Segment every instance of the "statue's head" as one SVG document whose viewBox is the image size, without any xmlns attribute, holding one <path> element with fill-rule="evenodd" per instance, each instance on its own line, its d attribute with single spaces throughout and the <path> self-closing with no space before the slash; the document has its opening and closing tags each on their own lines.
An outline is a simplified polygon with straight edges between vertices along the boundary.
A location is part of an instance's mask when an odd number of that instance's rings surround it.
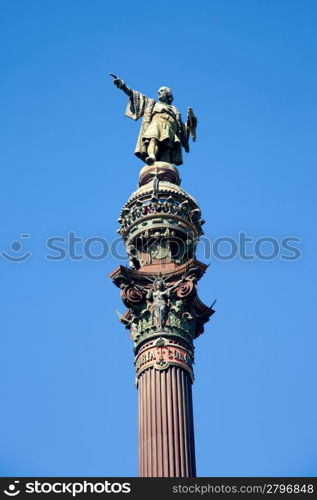
<svg viewBox="0 0 317 500">
<path fill-rule="evenodd" d="M 163 278 L 158 277 L 160 278 L 155 279 L 154 284 L 154 289 L 157 290 L 164 290 L 165 286 Z"/>
<path fill-rule="evenodd" d="M 163 102 L 167 104 L 171 104 L 173 101 L 173 93 L 171 89 L 167 87 L 160 87 L 158 91 L 158 95 L 159 101 Z"/>
</svg>

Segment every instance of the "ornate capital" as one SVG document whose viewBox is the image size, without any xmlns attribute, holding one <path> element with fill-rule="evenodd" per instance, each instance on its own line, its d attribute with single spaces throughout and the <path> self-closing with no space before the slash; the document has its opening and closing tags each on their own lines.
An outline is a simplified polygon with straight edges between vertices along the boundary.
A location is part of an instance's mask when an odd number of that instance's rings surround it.
<svg viewBox="0 0 317 500">
<path fill-rule="evenodd" d="M 130 261 L 130 267 L 119 266 L 110 275 L 115 285 L 120 288 L 121 297 L 128 310 L 120 316 L 120 320 L 130 331 L 131 338 L 134 342 L 135 362 L 137 376 L 149 367 L 153 367 L 158 370 L 163 370 L 172 365 L 180 366 L 189 372 L 193 381 L 192 367 L 194 347 L 192 341 L 204 331 L 204 325 L 215 311 L 201 302 L 197 295 L 197 283 L 208 267 L 195 259 L 195 251 L 202 229 L 201 211 L 195 199 L 181 188 L 177 169 L 165 162 L 158 162 L 152 166 L 146 166 L 141 170 L 139 189 L 133 193 L 123 208 L 119 219 L 120 229 Z"/>
</svg>

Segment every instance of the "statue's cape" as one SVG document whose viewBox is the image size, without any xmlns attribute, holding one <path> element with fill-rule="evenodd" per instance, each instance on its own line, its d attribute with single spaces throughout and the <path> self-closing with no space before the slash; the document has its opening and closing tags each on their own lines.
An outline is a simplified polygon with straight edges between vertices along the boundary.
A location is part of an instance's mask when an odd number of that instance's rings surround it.
<svg viewBox="0 0 317 500">
<path fill-rule="evenodd" d="M 149 98 L 137 91 L 132 90 L 132 94 L 129 99 L 126 109 L 125 115 L 134 120 L 136 120 L 143 116 L 147 110 L 148 107 L 151 107 L 150 113 L 155 104 L 155 100 Z"/>
<path fill-rule="evenodd" d="M 125 115 L 134 120 L 138 120 L 139 118 L 143 116 L 143 118 L 137 142 L 136 146 L 135 153 L 139 158 L 144 159 L 146 152 L 144 149 L 145 146 L 142 140 L 144 134 L 151 121 L 152 117 L 152 113 L 156 100 L 149 98 L 137 91 L 133 90 L 128 102 L 125 113 Z"/>
</svg>

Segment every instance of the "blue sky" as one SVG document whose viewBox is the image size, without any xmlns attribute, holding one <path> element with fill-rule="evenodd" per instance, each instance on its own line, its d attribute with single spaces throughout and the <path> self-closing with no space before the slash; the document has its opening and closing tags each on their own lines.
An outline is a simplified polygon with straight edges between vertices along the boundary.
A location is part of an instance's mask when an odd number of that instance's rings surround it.
<svg viewBox="0 0 317 500">
<path fill-rule="evenodd" d="M 139 1 L 71 0 L 1 1 L 1 204 L 1 360 L 0 474 L 6 476 L 137 476 L 137 394 L 134 384 L 133 353 L 127 331 L 118 323 L 115 309 L 124 310 L 118 292 L 107 276 L 124 258 L 71 259 L 67 251 L 64 260 L 48 260 L 45 242 L 51 236 L 65 237 L 72 231 L 83 240 L 77 244 L 77 255 L 82 254 L 83 241 L 98 235 L 110 242 L 115 239 L 120 208 L 136 186 L 141 163 L 133 154 L 139 125 L 123 116 L 127 98 L 112 85 L 108 72 L 116 73 L 134 88 L 154 97 L 160 85 L 173 87 L 175 104 L 185 117 L 187 106 L 192 106 L 199 119 L 198 138 L 181 168 L 182 186 L 198 199 L 206 222 L 204 235 L 212 241 L 223 236 L 237 239 L 241 230 L 254 239 L 269 236 L 279 241 L 290 235 L 299 238 L 299 260 L 223 259 L 197 254 L 211 266 L 200 283 L 200 298 L 209 305 L 217 297 L 217 312 L 196 343 L 195 383 L 193 388 L 198 476 L 316 476 L 317 465 L 315 284 L 316 126 L 316 5 L 315 1 L 271 0 Z M 11 262 L 4 255 L 22 258 L 27 250 L 33 254 L 23 262 Z M 91 246 L 91 254 L 101 252 L 97 244 Z M 270 254 L 270 245 L 263 245 L 263 253 Z"/>
</svg>

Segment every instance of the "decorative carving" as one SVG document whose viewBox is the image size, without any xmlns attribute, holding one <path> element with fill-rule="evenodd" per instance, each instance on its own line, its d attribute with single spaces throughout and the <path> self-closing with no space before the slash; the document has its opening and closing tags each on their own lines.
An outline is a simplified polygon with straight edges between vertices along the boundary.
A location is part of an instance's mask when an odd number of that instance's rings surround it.
<svg viewBox="0 0 317 500">
<path fill-rule="evenodd" d="M 200 215 L 200 208 L 192 208 L 189 204 L 188 200 L 183 201 L 181 203 L 175 200 L 171 201 L 165 197 L 161 197 L 156 201 L 145 200 L 139 205 L 135 204 L 130 207 L 129 210 L 126 209 L 124 214 L 118 218 L 118 222 L 120 222 L 122 234 L 126 233 L 129 228 L 136 223 L 139 219 L 153 215 L 159 215 L 168 217 L 168 215 L 173 215 L 190 223 L 191 226 L 197 227 L 197 232 L 201 226 Z M 178 219 L 172 219 L 172 221 L 177 220 Z"/>
<path fill-rule="evenodd" d="M 126 285 L 121 291 L 121 297 L 124 303 L 129 306 L 135 304 L 139 304 L 143 299 L 143 295 L 142 291 L 138 287 L 131 285 Z"/>
<path fill-rule="evenodd" d="M 159 341 L 171 337 L 182 339 L 189 345 L 203 330 L 203 326 L 214 311 L 206 306 L 197 298 L 196 289 L 196 281 L 201 275 L 201 263 L 191 261 L 190 265 L 184 269 L 182 276 L 176 282 L 177 273 L 170 275 L 160 275 L 150 277 L 141 272 L 129 271 L 125 268 L 121 268 L 123 272 L 119 280 L 118 274 L 114 279 L 121 290 L 122 299 L 129 309 L 125 315 L 121 315 L 119 319 L 129 329 L 137 351 L 144 342 L 159 336 Z M 130 285 L 126 285 L 127 278 L 125 272 L 130 274 Z M 145 285 L 141 285 L 142 280 Z"/>
<path fill-rule="evenodd" d="M 178 287 L 176 291 L 176 294 L 178 298 L 183 299 L 189 297 L 195 289 L 194 280 L 193 278 L 186 278 Z"/>
<path fill-rule="evenodd" d="M 156 341 L 156 344 L 154 344 L 158 347 L 162 347 L 166 345 L 166 344 L 165 340 L 161 337 Z"/>
<path fill-rule="evenodd" d="M 192 367 L 193 361 L 193 353 L 192 349 L 185 345 L 172 339 L 164 340 L 164 345 L 158 345 L 158 342 L 149 342 L 140 349 L 135 360 L 135 366 L 137 374 L 137 377 L 146 369 L 153 367 L 158 370 L 165 370 L 171 365 L 180 366 L 189 372 L 193 379 Z"/>
</svg>

